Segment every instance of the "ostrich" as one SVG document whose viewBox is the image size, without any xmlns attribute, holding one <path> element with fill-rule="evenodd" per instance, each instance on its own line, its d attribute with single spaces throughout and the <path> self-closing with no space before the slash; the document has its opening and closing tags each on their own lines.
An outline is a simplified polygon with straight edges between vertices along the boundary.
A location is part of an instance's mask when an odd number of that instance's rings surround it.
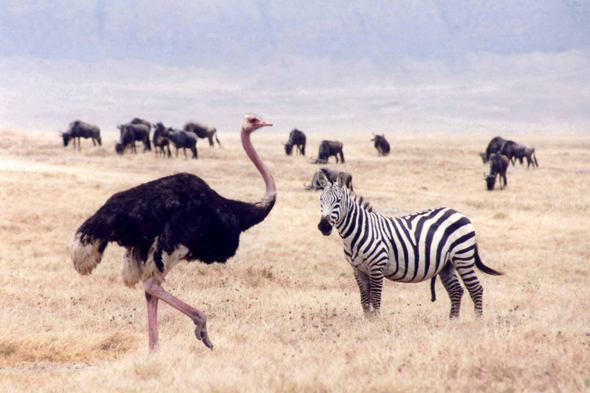
<svg viewBox="0 0 590 393">
<path fill-rule="evenodd" d="M 245 114 L 241 124 L 241 140 L 245 152 L 261 174 L 266 186 L 265 195 L 259 203 L 249 203 L 227 199 L 221 196 L 195 175 L 183 173 L 161 178 L 115 194 L 92 216 L 85 221 L 74 234 L 72 246 L 72 258 L 75 269 L 82 275 L 90 274 L 100 262 L 103 253 L 109 242 L 115 242 L 125 248 L 122 259 L 122 275 L 125 285 L 132 287 L 141 280 L 144 286 L 147 303 L 149 348 L 152 353 L 158 349 L 157 309 L 159 299 L 188 316 L 196 324 L 195 335 L 206 346 L 212 350 L 213 346 L 207 332 L 205 314 L 174 297 L 160 286 L 172 268 L 182 260 L 191 261 L 198 260 L 207 264 L 218 262 L 224 263 L 235 254 L 239 244 L 240 233 L 263 221 L 273 208 L 276 198 L 276 190 L 274 178 L 253 147 L 250 138 L 251 133 L 264 126 L 273 126 L 255 115 Z"/>
</svg>

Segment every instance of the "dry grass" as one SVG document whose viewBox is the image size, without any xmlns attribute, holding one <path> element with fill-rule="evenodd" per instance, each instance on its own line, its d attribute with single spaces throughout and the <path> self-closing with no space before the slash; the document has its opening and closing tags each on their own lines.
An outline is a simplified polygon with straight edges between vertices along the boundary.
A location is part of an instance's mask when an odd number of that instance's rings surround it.
<svg viewBox="0 0 590 393">
<path fill-rule="evenodd" d="M 460 321 L 448 321 L 449 301 L 439 283 L 437 303 L 431 303 L 428 285 L 385 284 L 382 317 L 370 323 L 363 319 L 357 287 L 342 254 L 339 236 L 323 237 L 316 228 L 319 217 L 319 193 L 304 192 L 303 181 L 309 182 L 316 168 L 304 157 L 285 157 L 280 142 L 286 136 L 259 131 L 253 141 L 273 172 L 278 184 L 278 203 L 267 220 L 243 235 L 238 255 L 225 265 L 206 266 L 197 263 L 179 265 L 167 278 L 166 289 L 208 314 L 213 353 L 194 338 L 191 320 L 163 305 L 160 312 L 161 352 L 148 357 L 144 293 L 124 287 L 120 277 L 120 249 L 112 244 L 93 276 L 79 277 L 71 266 L 67 251 L 73 231 L 113 193 L 177 171 L 195 172 L 226 197 L 255 201 L 263 195 L 263 182 L 240 148 L 237 135 L 221 135 L 224 150 L 201 147 L 198 161 L 180 159 L 156 160 L 152 154 L 115 156 L 114 134 L 106 136 L 103 148 L 93 148 L 84 140 L 82 153 L 63 148 L 56 135 L 2 129 L 0 143 L 0 319 L 0 391 L 87 391 L 130 392 L 152 390 L 161 392 L 194 391 L 232 392 L 451 391 L 463 392 L 590 391 L 590 137 L 521 137 L 536 147 L 541 169 L 509 167 L 507 191 L 486 192 L 482 175 L 487 169 L 477 155 L 492 136 L 391 135 L 392 154 L 380 160 L 366 135 L 342 135 L 347 163 L 340 167 L 354 174 L 354 188 L 382 212 L 412 211 L 435 206 L 452 206 L 469 216 L 476 225 L 484 263 L 507 272 L 502 278 L 479 275 L 485 290 L 483 319 L 475 320 L 470 299 L 465 295 Z M 314 155 L 321 137 L 310 134 L 308 149 Z"/>
</svg>

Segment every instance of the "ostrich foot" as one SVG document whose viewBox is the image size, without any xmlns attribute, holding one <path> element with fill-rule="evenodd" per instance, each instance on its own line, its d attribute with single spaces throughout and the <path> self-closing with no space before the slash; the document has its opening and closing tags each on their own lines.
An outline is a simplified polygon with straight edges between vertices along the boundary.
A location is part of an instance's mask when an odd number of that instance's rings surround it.
<svg viewBox="0 0 590 393">
<path fill-rule="evenodd" d="M 209 337 L 207 331 L 206 324 L 204 321 L 201 325 L 201 323 L 194 321 L 197 326 L 195 329 L 195 334 L 198 340 L 202 341 L 205 346 L 210 349 L 213 350 L 213 345 Z"/>
</svg>

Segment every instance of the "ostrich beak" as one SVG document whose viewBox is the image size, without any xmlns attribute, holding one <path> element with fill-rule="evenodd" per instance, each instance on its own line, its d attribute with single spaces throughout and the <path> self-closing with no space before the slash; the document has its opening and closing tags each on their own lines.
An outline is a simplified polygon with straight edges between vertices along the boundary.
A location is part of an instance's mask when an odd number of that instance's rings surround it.
<svg viewBox="0 0 590 393">
<path fill-rule="evenodd" d="M 261 122 L 257 124 L 261 127 L 269 126 L 273 126 L 273 124 L 272 123 L 268 123 L 264 121 L 261 121 Z"/>
</svg>

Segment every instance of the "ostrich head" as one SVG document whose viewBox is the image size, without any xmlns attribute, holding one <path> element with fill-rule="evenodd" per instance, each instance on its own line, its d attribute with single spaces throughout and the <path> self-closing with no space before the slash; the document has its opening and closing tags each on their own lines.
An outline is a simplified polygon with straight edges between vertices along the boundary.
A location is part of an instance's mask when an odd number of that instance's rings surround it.
<svg viewBox="0 0 590 393">
<path fill-rule="evenodd" d="M 262 127 L 268 126 L 272 126 L 272 123 L 268 123 L 261 119 L 259 116 L 251 114 L 246 114 L 242 121 L 241 127 L 243 132 L 250 134 L 256 130 Z"/>
</svg>

